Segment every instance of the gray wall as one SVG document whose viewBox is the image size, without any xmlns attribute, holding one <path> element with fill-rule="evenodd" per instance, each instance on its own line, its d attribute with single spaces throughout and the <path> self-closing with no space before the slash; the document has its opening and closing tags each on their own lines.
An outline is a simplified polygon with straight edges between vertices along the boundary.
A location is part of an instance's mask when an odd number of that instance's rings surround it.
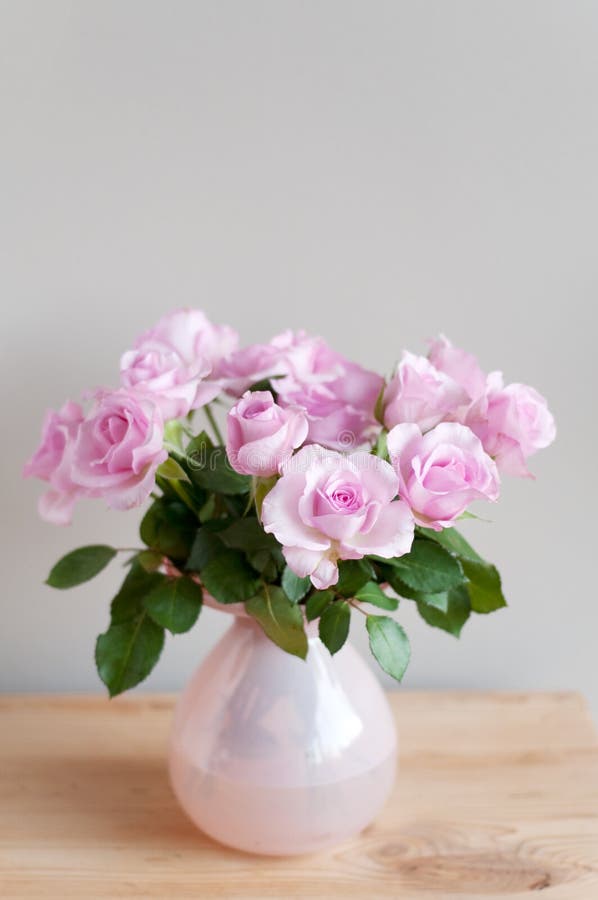
<svg viewBox="0 0 598 900">
<path fill-rule="evenodd" d="M 422 625 L 406 602 L 400 614 L 412 637 L 413 657 L 406 687 L 580 688 L 598 708 L 595 520 L 596 480 L 595 324 L 598 204 L 598 6 L 589 2 L 478 2 L 277 2 L 42 2 L 0 3 L 0 246 L 3 442 L 0 688 L 4 690 L 99 690 L 92 659 L 94 638 L 107 624 L 108 603 L 123 573 L 117 565 L 76 592 L 57 593 L 41 585 L 52 562 L 70 548 L 88 542 L 134 543 L 138 514 L 112 514 L 91 503 L 79 509 L 72 529 L 54 529 L 36 519 L 37 484 L 20 482 L 20 464 L 36 445 L 42 411 L 89 386 L 114 383 L 119 355 L 137 333 L 174 305 L 193 304 L 238 327 L 247 343 L 291 326 L 322 333 L 341 351 L 385 372 L 405 345 L 416 351 L 439 329 L 478 354 L 486 368 L 503 368 L 509 380 L 532 382 L 549 398 L 560 428 L 557 443 L 533 462 L 537 482 L 505 481 L 502 502 L 489 512 L 493 524 L 471 523 L 467 533 L 503 571 L 510 609 L 468 624 L 460 641 Z M 225 626 L 225 616 L 206 610 L 193 633 L 170 641 L 147 689 L 178 689 Z"/>
</svg>

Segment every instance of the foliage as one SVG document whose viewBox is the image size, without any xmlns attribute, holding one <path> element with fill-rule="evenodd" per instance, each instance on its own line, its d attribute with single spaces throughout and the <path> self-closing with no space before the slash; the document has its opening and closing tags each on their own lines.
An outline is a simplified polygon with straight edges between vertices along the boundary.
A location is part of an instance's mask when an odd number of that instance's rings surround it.
<svg viewBox="0 0 598 900">
<path fill-rule="evenodd" d="M 414 602 L 421 617 L 432 626 L 458 637 L 471 613 L 485 614 L 505 606 L 499 574 L 493 565 L 483 560 L 454 527 L 436 531 L 418 526 L 410 553 L 391 559 L 376 556 L 340 561 L 338 583 L 325 590 L 314 589 L 309 577 L 298 577 L 285 562 L 280 544 L 262 529 L 254 500 L 260 487 L 224 466 L 225 450 L 199 435 L 188 453 L 180 453 L 161 466 L 162 495 L 155 499 L 141 521 L 140 534 L 144 547 L 134 554 L 124 583 L 112 602 L 110 627 L 97 640 L 96 659 L 99 674 L 113 696 L 139 683 L 152 671 L 162 651 L 165 629 L 174 635 L 191 629 L 202 609 L 202 588 L 221 604 L 242 603 L 268 637 L 285 651 L 305 659 L 308 647 L 304 621 L 319 620 L 319 637 L 332 655 L 338 652 L 347 640 L 353 606 L 364 612 L 371 651 L 384 671 L 399 681 L 403 677 L 410 656 L 409 641 L 402 627 L 389 615 L 374 615 L 366 610 L 372 607 L 388 612 L 396 611 L 401 597 Z M 97 544 L 70 552 L 53 567 L 47 583 L 60 589 L 75 586 L 95 576 L 115 557 L 116 549 Z M 208 454 L 209 463 L 196 469 L 199 450 Z M 211 511 L 207 517 L 201 515 L 201 509 Z"/>
</svg>

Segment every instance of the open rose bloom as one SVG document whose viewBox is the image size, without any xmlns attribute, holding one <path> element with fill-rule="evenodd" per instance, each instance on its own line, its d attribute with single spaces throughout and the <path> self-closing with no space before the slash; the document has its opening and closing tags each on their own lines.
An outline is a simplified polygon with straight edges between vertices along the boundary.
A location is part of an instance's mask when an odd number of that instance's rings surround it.
<svg viewBox="0 0 598 900">
<path fill-rule="evenodd" d="M 319 620 L 319 636 L 333 654 L 344 644 L 353 611 L 364 614 L 373 653 L 386 671 L 400 680 L 409 656 L 406 634 L 392 614 L 401 598 L 414 603 L 426 622 L 457 636 L 470 614 L 485 614 L 506 605 L 497 570 L 479 556 L 456 529 L 473 504 L 498 502 L 502 476 L 529 476 L 528 460 L 555 439 L 555 423 L 545 400 L 534 388 L 483 370 L 477 359 L 442 336 L 430 342 L 427 356 L 404 352 L 387 378 L 347 358 L 321 338 L 292 330 L 243 348 L 232 327 L 212 323 L 201 310 L 179 308 L 125 346 L 112 386 L 87 394 L 83 403 L 68 401 L 45 417 L 40 446 L 25 465 L 24 474 L 47 482 L 39 506 L 41 516 L 54 524 L 70 524 L 77 501 L 98 498 L 116 511 L 144 506 L 138 550 L 129 550 L 130 565 L 107 631 L 99 638 L 96 656 L 99 673 L 113 695 L 144 679 L 158 659 L 166 631 L 187 631 L 198 617 L 204 594 L 209 603 L 242 605 L 279 647 L 302 658 L 307 652 L 305 621 Z M 67 554 L 50 573 L 49 584 L 65 588 L 94 576 L 119 550 L 96 544 Z M 129 656 L 127 636 L 135 645 L 134 667 Z M 180 609 L 172 599 L 185 598 Z"/>
<path fill-rule="evenodd" d="M 266 532 L 274 534 L 282 545 L 285 558 L 291 569 L 300 577 L 308 577 L 316 588 L 323 589 L 339 582 L 338 561 L 347 559 L 358 560 L 369 554 L 377 554 L 386 558 L 400 556 L 408 552 L 413 541 L 414 523 L 412 514 L 406 503 L 397 499 L 398 479 L 391 465 L 379 458 L 363 452 L 346 455 L 324 449 L 315 444 L 304 448 L 284 465 L 282 476 L 265 498 L 262 510 L 262 521 Z"/>
</svg>

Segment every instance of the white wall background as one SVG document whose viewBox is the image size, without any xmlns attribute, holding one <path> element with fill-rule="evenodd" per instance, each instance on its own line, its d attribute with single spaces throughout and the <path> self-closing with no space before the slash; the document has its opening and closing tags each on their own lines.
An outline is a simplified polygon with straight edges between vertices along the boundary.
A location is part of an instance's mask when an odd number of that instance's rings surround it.
<svg viewBox="0 0 598 900">
<path fill-rule="evenodd" d="M 71 530 L 54 529 L 36 519 L 37 484 L 20 481 L 21 463 L 36 445 L 42 411 L 89 386 L 116 383 L 118 356 L 138 332 L 171 307 L 197 304 L 216 320 L 233 323 L 248 343 L 291 326 L 322 333 L 340 350 L 373 367 L 388 370 L 404 346 L 423 351 L 425 338 L 441 330 L 512 380 L 530 381 L 548 396 L 560 427 L 557 444 L 534 461 L 537 483 L 508 481 L 492 524 L 472 523 L 468 534 L 503 571 L 510 609 L 468 623 L 460 642 L 419 622 L 408 602 L 400 612 L 414 646 L 406 687 L 580 688 L 598 705 L 596 673 L 596 323 L 598 183 L 598 4 L 576 0 L 462 0 L 423 2 L 364 0 L 169 2 L 23 0 L 0 3 L 0 271 L 2 314 L 2 392 L 0 690 L 100 690 L 92 661 L 95 636 L 107 626 L 108 604 L 123 574 L 118 564 L 82 588 L 60 594 L 42 585 L 52 562 L 70 548 L 89 542 L 134 543 L 138 514 L 112 514 L 91 503 L 80 507 Z M 206 609 L 192 633 L 169 641 L 147 689 L 178 689 L 225 627 L 225 616 Z"/>
</svg>

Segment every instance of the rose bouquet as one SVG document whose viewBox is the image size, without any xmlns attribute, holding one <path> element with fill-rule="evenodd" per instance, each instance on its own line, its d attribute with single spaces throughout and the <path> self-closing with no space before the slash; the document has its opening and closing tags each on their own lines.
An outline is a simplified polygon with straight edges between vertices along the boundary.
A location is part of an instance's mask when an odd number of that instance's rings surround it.
<svg viewBox="0 0 598 900">
<path fill-rule="evenodd" d="M 140 525 L 141 548 L 127 550 L 128 574 L 111 604 L 109 628 L 97 639 L 96 660 L 99 675 L 114 696 L 147 677 L 161 654 L 166 629 L 175 635 L 191 629 L 204 603 L 242 604 L 271 640 L 289 653 L 305 658 L 309 648 L 304 623 L 318 619 L 319 637 L 333 655 L 344 645 L 353 611 L 363 615 L 373 655 L 388 674 L 401 680 L 410 656 L 408 637 L 390 613 L 407 597 L 427 623 L 457 636 L 471 613 L 485 614 L 505 606 L 498 571 L 476 553 L 455 527 L 475 500 L 497 501 L 501 475 L 529 476 L 527 458 L 553 441 L 556 427 L 544 399 L 530 386 L 503 383 L 501 373 L 484 374 L 475 358 L 441 337 L 431 342 L 427 357 L 404 353 L 389 381 L 334 352 L 321 338 L 286 331 L 269 342 L 238 349 L 238 336 L 230 327 L 213 325 L 201 311 L 188 309 L 172 312 L 141 336 L 121 359 L 119 388 L 98 390 L 87 399 L 87 409 L 72 401 L 46 415 L 41 444 L 23 471 L 49 483 L 38 504 L 41 517 L 56 524 L 69 524 L 75 502 L 84 497 L 102 498 L 113 509 L 128 509 L 151 501 Z M 96 544 L 70 552 L 50 571 L 48 585 L 66 589 L 94 577 L 116 556 L 120 549 Z M 215 408 L 229 401 L 225 440 L 221 435 Z M 195 423 L 201 411 L 206 429 Z"/>
</svg>

